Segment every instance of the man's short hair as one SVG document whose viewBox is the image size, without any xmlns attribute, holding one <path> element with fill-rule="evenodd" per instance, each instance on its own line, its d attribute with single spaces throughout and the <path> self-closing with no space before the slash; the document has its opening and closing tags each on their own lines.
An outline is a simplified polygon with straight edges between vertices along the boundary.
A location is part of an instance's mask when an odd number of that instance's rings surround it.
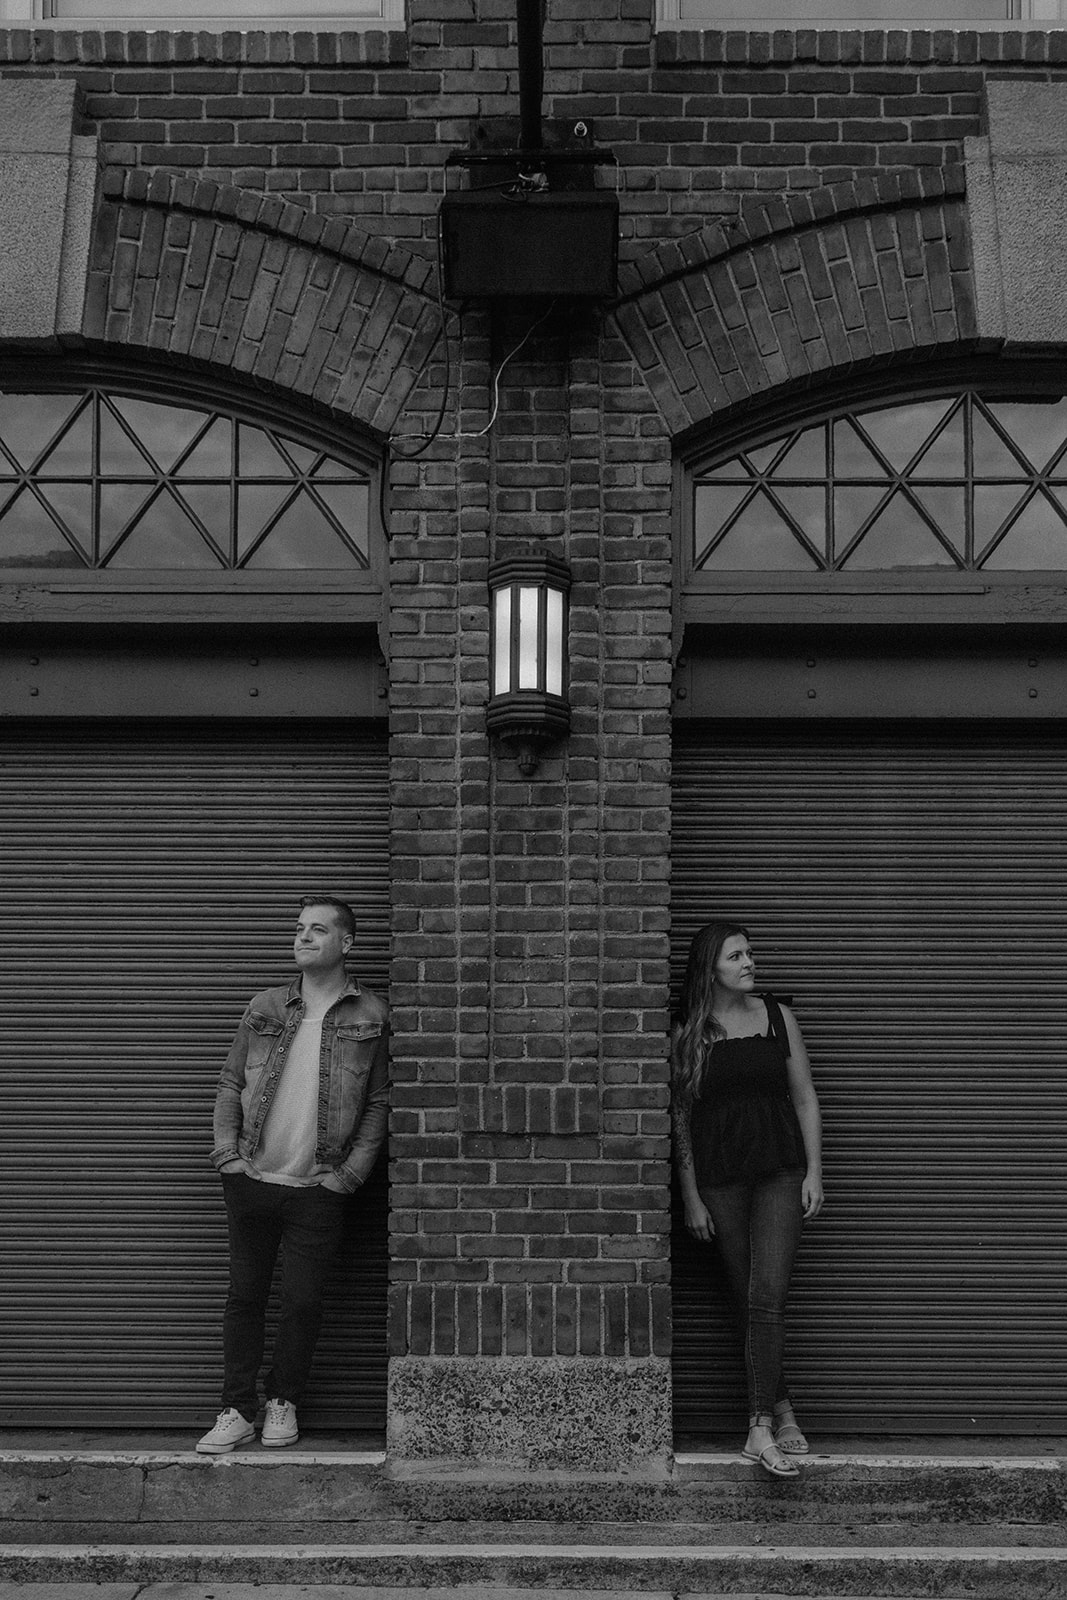
<svg viewBox="0 0 1067 1600">
<path fill-rule="evenodd" d="M 349 903 L 332 894 L 306 894 L 299 901 L 300 910 L 315 906 L 329 906 L 335 911 L 337 921 L 344 933 L 354 939 L 356 931 L 356 921 L 354 911 Z"/>
</svg>

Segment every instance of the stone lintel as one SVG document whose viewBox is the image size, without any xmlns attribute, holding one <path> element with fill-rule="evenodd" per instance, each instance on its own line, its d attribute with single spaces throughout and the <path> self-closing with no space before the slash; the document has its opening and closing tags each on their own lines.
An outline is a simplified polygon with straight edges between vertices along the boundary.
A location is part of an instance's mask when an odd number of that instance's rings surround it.
<svg viewBox="0 0 1067 1600">
<path fill-rule="evenodd" d="M 664 1470 L 672 1457 L 670 1364 L 665 1358 L 549 1357 L 403 1357 L 392 1358 L 389 1369 L 388 1456 L 393 1461 L 544 1470 L 635 1472 Z"/>
<path fill-rule="evenodd" d="M 96 136 L 75 134 L 77 85 L 70 79 L 54 80 L 0 78 L 0 339 L 35 343 L 54 340 L 58 335 L 79 333 L 81 328 L 97 172 Z"/>
<path fill-rule="evenodd" d="M 1014 345 L 1049 345 L 1067 342 L 1067 84 L 986 81 L 985 88 L 986 137 L 966 140 L 967 183 L 980 336 Z"/>
</svg>

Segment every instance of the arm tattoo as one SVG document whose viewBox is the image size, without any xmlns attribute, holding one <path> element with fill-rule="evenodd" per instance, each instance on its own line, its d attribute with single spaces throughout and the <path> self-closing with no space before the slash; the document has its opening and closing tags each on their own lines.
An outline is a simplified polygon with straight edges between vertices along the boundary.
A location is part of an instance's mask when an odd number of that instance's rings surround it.
<svg viewBox="0 0 1067 1600">
<path fill-rule="evenodd" d="M 673 1107 L 673 1130 L 676 1162 L 679 1168 L 694 1168 L 691 1131 L 692 1100 L 690 1096 L 684 1096 L 676 1089 Z"/>
</svg>

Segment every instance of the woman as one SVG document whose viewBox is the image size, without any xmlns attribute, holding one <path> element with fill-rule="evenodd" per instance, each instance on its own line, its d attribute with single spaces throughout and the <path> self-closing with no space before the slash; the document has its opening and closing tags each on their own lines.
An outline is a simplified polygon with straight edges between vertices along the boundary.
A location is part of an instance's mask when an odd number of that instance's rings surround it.
<svg viewBox="0 0 1067 1600">
<path fill-rule="evenodd" d="M 820 1111 L 800 1030 L 789 1009 L 755 990 L 755 963 L 747 931 L 736 923 L 714 923 L 699 930 L 691 946 L 682 997 L 681 1017 L 673 1036 L 675 1145 L 687 1230 L 702 1242 L 717 1241 L 743 1332 L 749 1403 L 749 1432 L 743 1454 L 773 1476 L 797 1476 L 798 1469 L 791 1457 L 808 1453 L 808 1444 L 797 1424 L 782 1373 L 786 1296 L 803 1220 L 816 1217 L 822 1206 Z"/>
</svg>

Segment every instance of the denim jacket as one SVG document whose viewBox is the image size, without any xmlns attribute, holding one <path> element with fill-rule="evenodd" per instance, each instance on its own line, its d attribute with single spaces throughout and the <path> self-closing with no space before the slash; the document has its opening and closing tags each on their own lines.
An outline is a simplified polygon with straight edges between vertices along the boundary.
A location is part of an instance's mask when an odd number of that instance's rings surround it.
<svg viewBox="0 0 1067 1600">
<path fill-rule="evenodd" d="M 386 1134 L 388 1114 L 388 1003 L 350 978 L 341 996 L 327 1012 L 322 1027 L 317 1127 L 316 1161 L 332 1169 L 346 1190 L 352 1192 L 366 1181 Z M 213 1162 L 216 1169 L 237 1158 L 254 1159 L 292 1041 L 304 1014 L 299 975 L 289 984 L 255 994 L 246 1010 L 219 1079 L 215 1105 Z"/>
</svg>

